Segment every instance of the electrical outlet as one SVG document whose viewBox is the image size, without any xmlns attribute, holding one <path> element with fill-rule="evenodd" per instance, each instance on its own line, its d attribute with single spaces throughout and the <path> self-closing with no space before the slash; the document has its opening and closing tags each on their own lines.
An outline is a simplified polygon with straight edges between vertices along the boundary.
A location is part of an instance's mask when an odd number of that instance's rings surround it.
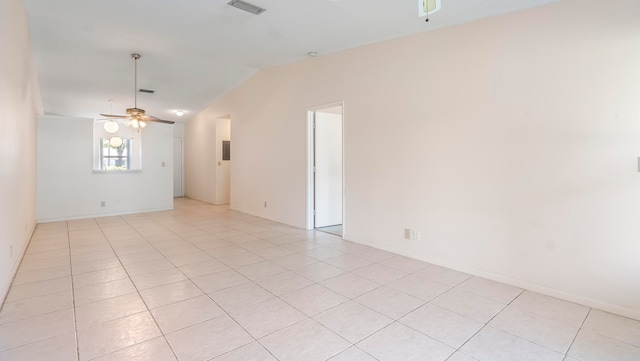
<svg viewBox="0 0 640 361">
<path fill-rule="evenodd" d="M 100 203 L 101 207 L 106 207 L 106 202 L 105 201 L 101 201 L 101 205 Z"/>
<path fill-rule="evenodd" d="M 404 231 L 404 238 L 408 240 L 419 240 L 421 239 L 421 235 L 420 231 L 413 229 L 405 228 Z"/>
</svg>

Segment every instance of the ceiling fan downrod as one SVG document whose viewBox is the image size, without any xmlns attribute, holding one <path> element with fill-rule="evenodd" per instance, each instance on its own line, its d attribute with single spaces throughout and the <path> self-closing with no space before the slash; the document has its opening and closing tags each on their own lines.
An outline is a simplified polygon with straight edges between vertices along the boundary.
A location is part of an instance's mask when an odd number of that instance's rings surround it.
<svg viewBox="0 0 640 361">
<path fill-rule="evenodd" d="M 137 62 L 141 57 L 141 55 L 137 53 L 135 53 L 131 54 L 131 56 L 134 60 L 134 108 L 137 108 Z"/>
<path fill-rule="evenodd" d="M 100 114 L 105 117 L 127 119 L 125 125 L 130 125 L 138 129 L 145 127 L 147 121 L 169 124 L 174 124 L 174 121 L 160 119 L 153 116 L 147 116 L 144 109 L 137 108 L 137 94 L 138 90 L 137 83 L 137 62 L 141 57 L 141 55 L 137 53 L 132 53 L 131 56 L 134 60 L 134 108 L 126 108 L 126 115 Z"/>
</svg>

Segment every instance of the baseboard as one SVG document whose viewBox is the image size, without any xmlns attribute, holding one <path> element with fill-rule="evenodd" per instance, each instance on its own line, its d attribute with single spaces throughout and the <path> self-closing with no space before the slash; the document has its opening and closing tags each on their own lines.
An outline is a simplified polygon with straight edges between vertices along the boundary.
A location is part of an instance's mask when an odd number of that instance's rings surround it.
<svg viewBox="0 0 640 361">
<path fill-rule="evenodd" d="M 124 212 L 105 213 L 73 216 L 63 217 L 46 218 L 38 219 L 37 223 L 46 223 L 77 220 L 95 218 L 110 217 L 126 215 L 145 213 L 157 212 L 174 210 L 174 206 L 169 208 L 160 208 L 140 210 Z"/>
<path fill-rule="evenodd" d="M 640 310 L 631 309 L 589 298 L 565 292 L 557 289 L 551 288 L 534 283 L 505 276 L 461 265 L 445 263 L 425 257 L 418 257 L 414 254 L 399 248 L 368 241 L 348 234 L 344 234 L 342 239 L 365 245 L 391 252 L 407 257 L 469 274 L 535 292 L 567 301 L 608 312 L 640 321 Z"/>
<path fill-rule="evenodd" d="M 246 214 L 256 217 L 276 222 L 289 226 L 302 229 L 306 229 L 305 226 L 302 226 L 289 223 L 289 222 L 262 214 L 258 214 L 253 212 L 238 208 L 234 208 L 230 205 L 229 209 L 235 211 Z"/>
<path fill-rule="evenodd" d="M 37 225 L 37 223 L 33 223 L 27 233 L 28 237 L 23 243 L 23 247 L 19 250 L 18 257 L 16 257 L 10 273 L 9 281 L 5 284 L 2 285 L 2 289 L 0 289 L 0 311 L 4 305 L 5 301 L 7 297 L 12 284 L 14 280 L 20 265 L 31 241 Z"/>
</svg>

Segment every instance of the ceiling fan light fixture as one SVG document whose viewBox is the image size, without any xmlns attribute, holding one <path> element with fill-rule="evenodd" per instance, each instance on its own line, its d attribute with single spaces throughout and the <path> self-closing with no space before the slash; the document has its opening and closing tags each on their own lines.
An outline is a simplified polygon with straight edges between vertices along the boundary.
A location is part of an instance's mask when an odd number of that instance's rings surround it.
<svg viewBox="0 0 640 361">
<path fill-rule="evenodd" d="M 136 129 L 139 131 L 147 125 L 145 121 L 144 121 L 140 119 L 134 118 L 129 120 L 127 125 L 133 127 L 131 128 Z"/>
<path fill-rule="evenodd" d="M 116 137 L 111 137 L 109 141 L 109 145 L 114 148 L 116 148 L 120 147 L 123 143 L 123 142 L 122 138 L 115 136 Z"/>
<path fill-rule="evenodd" d="M 110 120 L 104 123 L 104 130 L 108 133 L 112 134 L 117 132 L 119 128 L 119 125 L 114 121 Z"/>
</svg>

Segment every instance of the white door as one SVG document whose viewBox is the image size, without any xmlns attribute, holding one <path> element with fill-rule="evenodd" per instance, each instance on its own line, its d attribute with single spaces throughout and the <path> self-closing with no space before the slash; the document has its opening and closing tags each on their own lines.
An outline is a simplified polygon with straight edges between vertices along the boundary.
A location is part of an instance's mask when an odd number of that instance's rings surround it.
<svg viewBox="0 0 640 361">
<path fill-rule="evenodd" d="M 174 138 L 173 157 L 173 191 L 174 197 L 183 197 L 183 157 L 182 138 Z"/>
<path fill-rule="evenodd" d="M 342 210 L 343 204 L 342 197 L 343 186 L 342 181 L 343 177 L 342 170 L 342 108 L 332 109 L 332 113 L 320 111 L 315 112 L 315 183 L 315 195 L 314 199 L 315 211 L 315 228 L 342 224 Z"/>
</svg>

